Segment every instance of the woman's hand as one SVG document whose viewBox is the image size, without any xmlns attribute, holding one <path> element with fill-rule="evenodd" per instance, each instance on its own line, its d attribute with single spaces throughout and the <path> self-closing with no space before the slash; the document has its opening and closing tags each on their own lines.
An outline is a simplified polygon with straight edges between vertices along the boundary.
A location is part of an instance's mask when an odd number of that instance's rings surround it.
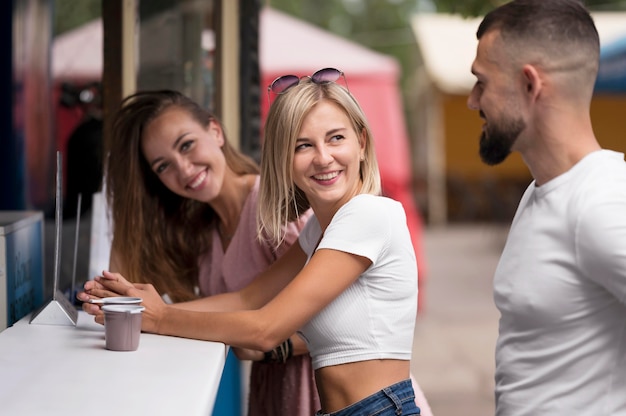
<svg viewBox="0 0 626 416">
<path fill-rule="evenodd" d="M 98 276 L 92 281 L 85 283 L 85 291 L 77 294 L 78 299 L 82 301 L 87 301 L 91 298 L 98 298 L 114 296 L 121 296 L 138 297 L 142 299 L 141 305 L 146 308 L 142 313 L 142 331 L 149 332 L 158 333 L 158 324 L 167 307 L 163 300 L 154 287 L 150 284 L 130 283 L 121 274 L 104 271 L 102 276 Z M 90 314 L 95 316 L 96 322 L 103 324 L 105 319 L 99 305 L 83 303 L 83 310 Z"/>
<path fill-rule="evenodd" d="M 89 314 L 94 316 L 94 319 L 97 323 L 104 324 L 104 317 L 101 309 L 101 305 L 89 303 L 89 299 L 100 299 L 106 297 L 124 296 L 122 294 L 111 291 L 101 284 L 99 282 L 97 278 L 96 279 L 88 281 L 84 284 L 84 291 L 76 294 L 77 299 L 83 302 L 82 309 Z M 128 285 L 132 286 L 133 285 L 120 276 L 121 279 Z"/>
</svg>

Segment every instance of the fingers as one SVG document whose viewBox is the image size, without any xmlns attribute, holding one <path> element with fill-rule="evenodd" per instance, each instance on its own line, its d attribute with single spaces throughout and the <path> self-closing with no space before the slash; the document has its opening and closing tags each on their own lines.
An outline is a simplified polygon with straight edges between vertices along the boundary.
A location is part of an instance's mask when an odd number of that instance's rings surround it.
<svg viewBox="0 0 626 416">
<path fill-rule="evenodd" d="M 89 301 L 90 297 L 87 293 L 83 292 L 79 292 L 76 294 L 76 298 L 80 301 L 85 302 Z"/>
<path fill-rule="evenodd" d="M 87 313 L 91 315 L 96 315 L 101 312 L 99 306 L 94 304 L 87 303 L 83 303 L 82 305 L 82 309 Z"/>
<path fill-rule="evenodd" d="M 91 298 L 102 298 L 111 297 L 128 296 L 132 296 L 112 289 L 105 289 L 107 288 L 103 289 L 93 290 L 88 293 L 90 299 Z"/>
<path fill-rule="evenodd" d="M 83 301 L 88 301 L 90 298 L 111 296 L 115 296 L 117 294 L 111 294 L 111 292 L 107 292 L 104 286 L 100 284 L 97 280 L 93 279 L 85 282 L 83 287 L 85 291 L 77 293 L 77 299 Z"/>
<path fill-rule="evenodd" d="M 112 273 L 107 271 L 103 271 L 102 276 L 102 277 L 108 281 L 114 281 L 124 285 L 128 287 L 132 287 L 133 285 L 124 278 L 121 274 L 117 273 Z"/>
<path fill-rule="evenodd" d="M 101 310 L 101 309 L 98 305 L 86 303 L 82 303 L 82 309 L 87 313 L 94 316 L 94 320 L 95 322 L 103 325 L 104 323 L 104 314 Z"/>
<path fill-rule="evenodd" d="M 101 309 L 99 305 L 87 303 L 83 303 L 82 305 L 82 309 L 88 314 L 94 316 L 94 321 L 97 323 L 104 325 L 104 314 Z"/>
<path fill-rule="evenodd" d="M 117 296 L 132 296 L 129 292 L 129 290 L 133 289 L 132 285 L 130 288 L 122 283 L 115 281 L 102 280 L 103 289 L 99 290 L 93 290 L 88 294 L 102 297 Z M 97 276 L 96 279 L 100 279 Z"/>
<path fill-rule="evenodd" d="M 152 285 L 148 284 L 131 283 L 118 273 L 111 273 L 107 271 L 103 271 L 102 276 L 98 276 L 84 284 L 84 291 L 77 294 L 77 299 L 83 302 L 87 302 L 91 299 L 99 298 L 123 296 L 140 296 L 140 293 L 146 290 Z"/>
<path fill-rule="evenodd" d="M 105 271 L 102 276 L 95 277 L 95 279 L 101 286 L 103 290 L 93 290 L 88 293 L 91 295 L 95 295 L 104 297 L 109 296 L 134 296 L 135 287 L 118 274 L 111 274 Z M 119 279 L 115 278 L 119 275 Z"/>
<path fill-rule="evenodd" d="M 84 290 L 87 294 L 88 293 L 93 290 L 100 290 L 104 288 L 97 280 L 93 279 L 86 282 L 85 282 L 84 286 Z"/>
<path fill-rule="evenodd" d="M 99 299 L 104 297 L 115 296 L 120 296 L 112 292 L 103 289 L 99 284 L 97 289 L 95 285 L 89 285 L 85 284 L 85 287 L 89 286 L 90 287 L 95 287 L 91 289 L 85 289 L 85 291 L 76 293 L 76 298 L 82 302 L 88 302 L 92 299 Z"/>
</svg>

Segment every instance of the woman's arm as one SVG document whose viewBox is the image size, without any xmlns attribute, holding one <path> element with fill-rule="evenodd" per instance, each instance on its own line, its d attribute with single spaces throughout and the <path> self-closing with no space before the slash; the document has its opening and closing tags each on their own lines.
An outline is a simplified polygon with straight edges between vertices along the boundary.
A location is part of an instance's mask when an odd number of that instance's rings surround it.
<svg viewBox="0 0 626 416">
<path fill-rule="evenodd" d="M 242 360 L 263 361 L 266 355 L 266 352 L 262 351 L 243 348 L 233 348 L 234 353 L 238 359 Z M 303 355 L 309 352 L 305 341 L 297 334 L 293 334 L 289 339 L 291 343 L 291 356 Z"/>
<path fill-rule="evenodd" d="M 297 241 L 288 249 L 288 251 L 273 263 L 264 271 L 258 275 L 247 285 L 239 291 L 220 294 L 202 298 L 191 301 L 174 304 L 171 307 L 192 311 L 208 312 L 258 309 L 263 306 L 278 294 L 293 278 L 302 268 L 306 261 L 306 256 Z"/>
<path fill-rule="evenodd" d="M 142 327 L 144 331 L 176 336 L 222 342 L 232 346 L 264 351 L 269 351 L 293 334 L 309 320 L 345 290 L 372 262 L 367 258 L 335 250 L 325 249 L 318 250 L 309 262 L 290 283 L 289 280 L 304 263 L 307 258 L 296 243 L 283 257 L 239 293 L 246 310 L 210 313 L 178 308 L 172 305 L 165 305 L 150 285 L 129 286 L 116 280 L 117 275 L 107 273 L 98 280 L 106 288 L 126 296 L 143 297 L 146 308 L 143 314 Z M 203 301 L 208 302 L 217 297 L 209 297 Z"/>
<path fill-rule="evenodd" d="M 284 255 L 275 262 L 264 272 L 257 276 L 254 280 L 241 290 L 202 298 L 191 301 L 172 304 L 170 308 L 190 311 L 203 312 L 228 311 L 252 309 L 258 309 L 264 305 L 286 286 L 293 277 L 299 272 L 306 261 L 306 255 L 300 247 L 299 243 L 295 242 Z M 136 296 L 143 298 L 143 305 L 149 309 L 152 307 L 159 308 L 162 302 L 162 298 L 157 301 L 156 297 L 160 297 L 152 285 L 147 284 L 129 283 L 121 274 L 104 271 L 103 275 L 85 283 L 84 291 L 77 295 L 78 299 L 85 302 L 92 298 L 98 298 L 114 296 Z M 99 305 L 83 303 L 83 310 L 95 317 L 96 322 L 103 323 L 103 317 Z M 129 295 L 129 293 L 137 293 L 134 295 Z"/>
</svg>

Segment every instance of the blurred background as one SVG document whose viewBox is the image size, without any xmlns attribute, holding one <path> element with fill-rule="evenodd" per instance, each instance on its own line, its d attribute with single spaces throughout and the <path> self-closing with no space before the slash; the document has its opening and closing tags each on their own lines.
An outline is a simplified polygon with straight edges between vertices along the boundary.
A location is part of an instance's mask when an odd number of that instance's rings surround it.
<svg viewBox="0 0 626 416">
<path fill-rule="evenodd" d="M 0 4 L 2 28 L 0 116 L 0 210 L 40 210 L 46 214 L 46 259 L 53 257 L 56 152 L 63 154 L 63 240 L 61 284 L 67 289 L 72 273 L 74 235 L 80 240 L 76 275 L 79 281 L 89 279 L 89 260 L 94 246 L 92 197 L 101 191 L 102 161 L 107 148 L 110 117 L 123 97 L 139 89 L 171 88 L 181 90 L 222 118 L 232 144 L 258 159 L 264 118 L 268 108 L 267 85 L 283 74 L 308 75 L 325 66 L 343 70 L 349 90 L 359 100 L 372 125 L 385 194 L 404 203 L 420 269 L 420 301 L 413 369 L 436 415 L 485 415 L 493 412 L 493 347 L 497 333 L 497 315 L 491 297 L 491 279 L 513 212 L 531 176 L 517 154 L 498 167 L 483 166 L 477 154 L 481 122 L 477 114 L 466 108 L 466 98 L 474 82 L 469 70 L 476 48 L 475 31 L 483 13 L 504 2 L 496 0 L 266 0 L 15 0 Z M 601 38 L 601 66 L 591 111 L 597 137 L 604 147 L 626 152 L 626 0 L 587 0 Z M 45 290 L 50 293 L 52 260 L 46 262 Z M 78 194 L 82 195 L 81 211 L 77 211 Z"/>
</svg>

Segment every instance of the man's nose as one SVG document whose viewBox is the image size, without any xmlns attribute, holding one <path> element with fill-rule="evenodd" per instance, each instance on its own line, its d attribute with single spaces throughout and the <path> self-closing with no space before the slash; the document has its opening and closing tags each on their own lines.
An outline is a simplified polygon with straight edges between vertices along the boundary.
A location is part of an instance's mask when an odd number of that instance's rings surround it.
<svg viewBox="0 0 626 416">
<path fill-rule="evenodd" d="M 479 110 L 478 100 L 477 99 L 476 86 L 474 86 L 471 91 L 467 99 L 467 107 L 471 110 Z"/>
</svg>

